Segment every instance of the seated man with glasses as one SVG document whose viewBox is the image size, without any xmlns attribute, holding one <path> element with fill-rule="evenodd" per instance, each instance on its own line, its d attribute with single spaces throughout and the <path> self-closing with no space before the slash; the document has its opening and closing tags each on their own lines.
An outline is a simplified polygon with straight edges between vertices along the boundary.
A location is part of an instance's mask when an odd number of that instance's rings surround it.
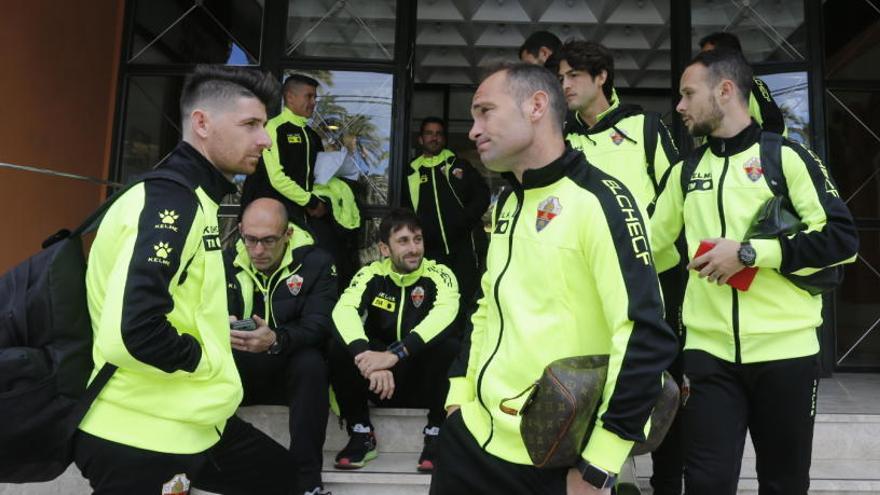
<svg viewBox="0 0 880 495">
<path fill-rule="evenodd" d="M 298 476 L 298 493 L 325 494 L 321 478 L 322 454 L 329 408 L 327 366 L 324 352 L 331 333 L 331 313 L 337 298 L 336 270 L 331 256 L 315 246 L 309 234 L 292 226 L 283 203 L 271 198 L 260 198 L 250 203 L 243 212 L 239 228 L 242 239 L 226 252 L 227 287 L 231 327 L 231 345 L 244 389 L 243 405 L 268 404 L 287 405 L 290 409 L 289 425 L 291 440 L 290 454 Z"/>
</svg>

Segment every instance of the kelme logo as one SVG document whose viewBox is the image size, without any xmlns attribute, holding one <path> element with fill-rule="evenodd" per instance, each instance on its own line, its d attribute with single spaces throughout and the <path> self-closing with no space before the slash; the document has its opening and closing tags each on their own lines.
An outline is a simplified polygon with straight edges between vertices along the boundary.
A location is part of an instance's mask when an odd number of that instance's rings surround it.
<svg viewBox="0 0 880 495">
<path fill-rule="evenodd" d="M 153 246 L 156 256 L 163 259 L 167 259 L 169 255 L 173 250 L 167 242 L 160 242 Z"/>
<path fill-rule="evenodd" d="M 180 216 L 173 210 L 165 210 L 161 212 L 160 211 L 159 216 L 163 224 L 173 225 Z"/>
</svg>

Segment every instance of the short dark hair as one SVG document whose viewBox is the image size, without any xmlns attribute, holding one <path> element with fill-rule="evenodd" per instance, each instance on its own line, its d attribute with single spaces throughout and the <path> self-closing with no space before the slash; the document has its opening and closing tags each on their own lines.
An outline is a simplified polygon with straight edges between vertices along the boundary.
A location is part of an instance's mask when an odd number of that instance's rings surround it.
<svg viewBox="0 0 880 495">
<path fill-rule="evenodd" d="M 742 53 L 742 46 L 737 36 L 728 32 L 715 32 L 703 37 L 699 42 L 699 46 L 702 50 L 707 44 L 712 44 L 716 48 L 732 50 Z"/>
<path fill-rule="evenodd" d="M 548 31 L 538 31 L 531 34 L 520 47 L 517 53 L 519 56 L 525 51 L 535 57 L 539 54 L 540 48 L 545 47 L 551 50 L 551 52 L 556 53 L 562 44 L 561 40 L 555 35 Z"/>
<path fill-rule="evenodd" d="M 443 128 L 444 136 L 446 132 L 446 123 L 442 118 L 434 116 L 428 116 L 421 121 L 419 134 L 423 134 L 425 127 L 429 124 L 438 124 Z"/>
<path fill-rule="evenodd" d="M 316 88 L 319 86 L 319 82 L 315 79 L 311 77 L 301 74 L 294 73 L 288 76 L 285 80 L 283 86 L 283 93 L 286 93 L 296 86 L 307 85 Z"/>
<path fill-rule="evenodd" d="M 239 97 L 249 97 L 259 99 L 268 110 L 279 101 L 279 82 L 269 73 L 247 68 L 203 64 L 196 66 L 192 73 L 187 76 L 185 80 L 180 100 L 181 119 L 186 118 L 194 108 L 208 100 L 217 101 L 227 101 Z"/>
<path fill-rule="evenodd" d="M 561 131 L 567 111 L 567 104 L 560 85 L 556 75 L 545 67 L 524 63 L 503 62 L 488 68 L 483 80 L 499 72 L 506 72 L 508 86 L 516 101 L 521 102 L 537 91 L 543 91 L 548 94 L 550 108 L 553 113 L 553 120 Z"/>
<path fill-rule="evenodd" d="M 596 42 L 580 40 L 570 40 L 562 46 L 557 58 L 557 62 L 566 61 L 573 69 L 587 72 L 594 78 L 600 75 L 602 71 L 606 71 L 607 77 L 602 87 L 603 93 L 610 103 L 614 88 L 614 62 L 612 53 L 608 48 Z"/>
<path fill-rule="evenodd" d="M 421 224 L 418 218 L 412 210 L 405 208 L 393 208 L 382 220 L 379 227 L 379 238 L 381 242 L 388 244 L 392 233 L 396 232 L 405 227 L 414 232 L 422 230 Z"/>
<path fill-rule="evenodd" d="M 688 65 L 701 64 L 708 69 L 710 86 L 716 86 L 721 79 L 729 79 L 734 82 L 740 94 L 741 99 L 748 104 L 753 82 L 753 71 L 741 52 L 729 49 L 717 48 L 710 51 L 698 53 Z"/>
</svg>

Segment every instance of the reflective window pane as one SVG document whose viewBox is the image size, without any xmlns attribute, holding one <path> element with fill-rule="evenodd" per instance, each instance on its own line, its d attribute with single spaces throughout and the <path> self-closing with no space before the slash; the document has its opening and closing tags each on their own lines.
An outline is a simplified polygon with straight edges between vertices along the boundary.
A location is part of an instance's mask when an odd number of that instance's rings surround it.
<svg viewBox="0 0 880 495">
<path fill-rule="evenodd" d="M 294 58 L 306 56 L 311 57 L 318 57 L 393 60 L 395 33 L 396 0 L 379 0 L 367 2 L 355 2 L 343 0 L 289 0 L 285 56 Z"/>
<path fill-rule="evenodd" d="M 392 74 L 348 71 L 286 71 L 288 75 L 294 72 L 310 76 L 319 81 L 317 105 L 310 124 L 322 138 L 326 150 L 339 149 L 345 136 L 353 136 L 356 140 L 355 163 L 360 171 L 355 194 L 360 205 L 388 205 L 388 171 L 390 154 L 391 118 L 391 108 L 393 92 L 393 78 Z"/>
<path fill-rule="evenodd" d="M 802 61 L 806 59 L 806 26 L 804 18 L 804 0 L 783 0 L 759 2 L 744 0 L 691 0 L 691 9 L 693 49 L 695 54 L 699 49 L 699 40 L 710 33 L 723 31 L 735 34 L 740 40 L 746 58 L 752 63 L 777 61 L 782 62 Z"/>
<path fill-rule="evenodd" d="M 123 135 L 120 182 L 124 182 L 153 168 L 177 145 L 181 138 L 179 115 L 179 100 L 184 76 L 139 76 L 129 78 L 125 106 L 125 118 L 122 131 Z"/>
<path fill-rule="evenodd" d="M 802 72 L 769 74 L 759 76 L 766 84 L 769 89 L 774 100 L 779 107 L 783 114 L 788 132 L 788 137 L 809 147 L 811 140 L 810 111 L 807 72 Z"/>
<path fill-rule="evenodd" d="M 222 63 L 234 65 L 253 65 L 259 63 L 263 20 L 263 0 L 206 0 L 202 1 L 188 0 L 138 0 L 135 6 L 134 24 L 128 57 L 129 63 L 144 64 L 169 64 Z"/>
</svg>

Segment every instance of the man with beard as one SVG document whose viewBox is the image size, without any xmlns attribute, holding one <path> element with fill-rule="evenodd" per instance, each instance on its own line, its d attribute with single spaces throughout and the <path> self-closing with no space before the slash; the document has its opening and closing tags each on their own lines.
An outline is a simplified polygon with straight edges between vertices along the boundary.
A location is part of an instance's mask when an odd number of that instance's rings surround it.
<svg viewBox="0 0 880 495">
<path fill-rule="evenodd" d="M 383 219 L 379 231 L 379 250 L 386 259 L 367 265 L 357 273 L 333 310 L 338 339 L 331 350 L 331 381 L 350 439 L 346 447 L 336 455 L 337 469 L 358 469 L 377 456 L 376 438 L 369 416 L 368 397 L 381 406 L 428 408 L 428 422 L 424 430 L 424 447 L 416 468 L 421 472 L 432 472 L 435 460 L 435 442 L 445 417 L 443 404 L 448 388 L 447 371 L 459 348 L 458 340 L 451 337 L 459 305 L 458 286 L 454 275 L 448 268 L 424 257 L 422 230 L 417 217 L 410 210 L 396 209 Z"/>
<path fill-rule="evenodd" d="M 489 204 L 490 192 L 483 177 L 470 163 L 458 157 L 446 147 L 446 126 L 444 121 L 436 117 L 428 117 L 422 121 L 418 140 L 423 153 L 410 164 L 411 171 L 408 177 L 408 201 L 419 218 L 424 238 L 425 256 L 450 268 L 457 278 L 461 296 L 462 314 L 470 308 L 478 284 L 480 271 L 484 261 L 487 241 L 482 218 Z"/>
<path fill-rule="evenodd" d="M 808 149 L 779 135 L 763 131 L 747 112 L 753 73 L 740 52 L 718 49 L 698 54 L 682 74 L 678 110 L 692 135 L 708 140 L 681 163 L 672 168 L 652 219 L 654 248 L 659 270 L 668 262 L 665 254 L 684 227 L 689 253 L 696 253 L 701 244 L 710 250 L 690 260 L 683 315 L 687 336 L 684 351 L 684 373 L 689 392 L 683 410 L 686 493 L 736 494 L 746 430 L 751 434 L 756 454 L 760 493 L 807 494 L 818 375 L 816 355 L 819 350 L 816 328 L 822 323 L 822 299 L 796 286 L 788 277 L 854 261 L 859 243 L 853 220 L 824 164 Z M 745 239 L 746 234 L 760 208 L 782 190 L 804 227 L 798 232 L 765 239 Z M 759 268 L 746 291 L 724 284 L 747 266 Z"/>
</svg>

